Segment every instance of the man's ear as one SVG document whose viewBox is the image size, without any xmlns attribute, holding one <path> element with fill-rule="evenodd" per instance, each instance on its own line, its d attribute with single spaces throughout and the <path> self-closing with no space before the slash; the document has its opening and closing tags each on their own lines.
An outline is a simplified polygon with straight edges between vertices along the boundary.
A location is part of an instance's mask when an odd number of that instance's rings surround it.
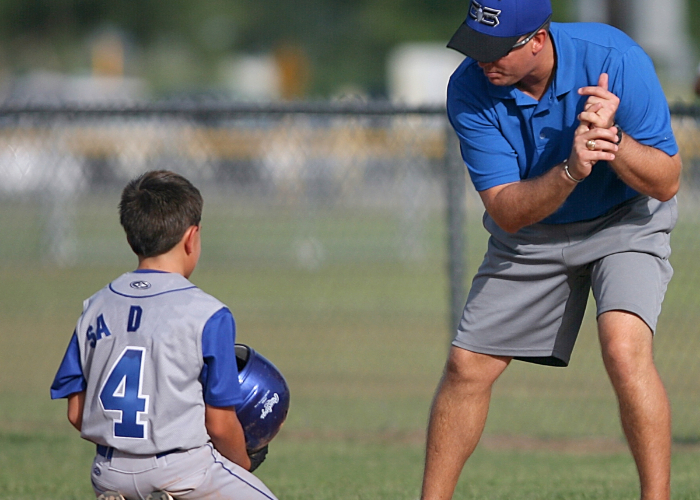
<svg viewBox="0 0 700 500">
<path fill-rule="evenodd" d="M 198 233 L 201 227 L 197 225 L 193 225 L 186 230 L 182 240 L 184 244 L 185 251 L 188 255 L 194 252 L 195 248 L 195 238 Z"/>
<path fill-rule="evenodd" d="M 542 29 L 533 37 L 532 50 L 533 54 L 536 54 L 542 50 L 545 46 L 549 37 L 548 31 Z"/>
</svg>

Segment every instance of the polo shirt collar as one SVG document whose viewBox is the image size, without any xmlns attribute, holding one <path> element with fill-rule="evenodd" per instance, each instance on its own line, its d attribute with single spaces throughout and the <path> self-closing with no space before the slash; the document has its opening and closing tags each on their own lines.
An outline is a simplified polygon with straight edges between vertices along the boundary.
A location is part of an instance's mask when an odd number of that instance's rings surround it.
<svg viewBox="0 0 700 500">
<path fill-rule="evenodd" d="M 559 97 L 573 90 L 575 86 L 575 78 L 577 70 L 576 64 L 577 62 L 576 51 L 572 39 L 559 27 L 557 23 L 552 23 L 550 32 L 554 45 L 557 58 L 557 65 L 553 88 L 555 95 Z"/>
</svg>

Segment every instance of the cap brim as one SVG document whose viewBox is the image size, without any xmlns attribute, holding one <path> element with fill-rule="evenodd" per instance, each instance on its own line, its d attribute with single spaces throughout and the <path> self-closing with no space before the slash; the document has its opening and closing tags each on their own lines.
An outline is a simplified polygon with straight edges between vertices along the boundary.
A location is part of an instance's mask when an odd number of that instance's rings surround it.
<svg viewBox="0 0 700 500">
<path fill-rule="evenodd" d="M 521 35 L 510 37 L 497 37 L 483 34 L 472 29 L 464 22 L 455 33 L 447 45 L 447 47 L 456 50 L 469 57 L 477 61 L 486 63 L 495 61 L 508 54 L 512 47 L 521 37 Z"/>
</svg>

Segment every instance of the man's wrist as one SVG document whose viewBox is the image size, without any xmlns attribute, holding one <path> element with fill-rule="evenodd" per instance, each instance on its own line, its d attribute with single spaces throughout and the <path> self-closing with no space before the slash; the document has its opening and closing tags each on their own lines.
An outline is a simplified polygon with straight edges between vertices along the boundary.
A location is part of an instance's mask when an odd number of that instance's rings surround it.
<svg viewBox="0 0 700 500">
<path fill-rule="evenodd" d="M 621 127 L 616 122 L 612 125 L 617 129 L 617 142 L 614 144 L 619 146 L 622 140 L 622 137 L 623 135 Z"/>
<path fill-rule="evenodd" d="M 564 172 L 567 178 L 577 184 L 580 183 L 584 180 L 583 178 L 579 179 L 576 178 L 570 173 L 568 160 L 564 161 L 563 166 Z"/>
</svg>

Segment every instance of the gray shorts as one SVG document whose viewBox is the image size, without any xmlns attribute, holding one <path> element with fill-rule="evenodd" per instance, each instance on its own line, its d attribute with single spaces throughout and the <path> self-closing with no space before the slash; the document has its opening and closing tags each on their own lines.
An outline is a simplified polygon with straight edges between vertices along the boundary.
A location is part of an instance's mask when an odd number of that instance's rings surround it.
<svg viewBox="0 0 700 500">
<path fill-rule="evenodd" d="M 501 230 L 488 215 L 484 214 L 484 226 L 491 233 L 485 258 L 473 281 L 453 345 L 475 352 L 512 357 L 536 363 L 558 366 L 568 365 L 591 289 L 597 305 L 597 315 L 613 310 L 624 310 L 639 316 L 654 332 L 664 296 L 673 271 L 668 259 L 670 255 L 670 233 L 678 219 L 676 198 L 664 203 L 646 196 L 638 196 L 620 205 L 607 214 L 589 221 L 558 225 L 536 224 L 526 227 L 514 235 Z"/>
</svg>

